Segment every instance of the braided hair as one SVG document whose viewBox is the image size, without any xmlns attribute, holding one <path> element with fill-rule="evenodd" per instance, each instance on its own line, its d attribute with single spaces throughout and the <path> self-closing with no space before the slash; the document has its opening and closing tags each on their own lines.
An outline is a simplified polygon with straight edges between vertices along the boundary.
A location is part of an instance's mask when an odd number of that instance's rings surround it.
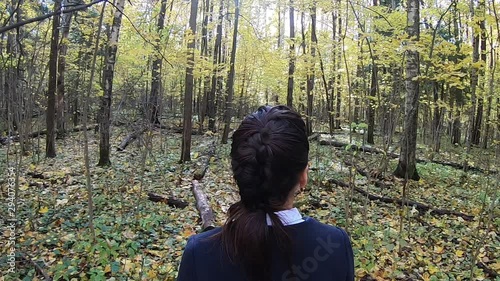
<svg viewBox="0 0 500 281">
<path fill-rule="evenodd" d="M 274 212 L 282 209 L 290 194 L 298 184 L 301 172 L 307 167 L 309 146 L 304 122 L 299 114 L 286 106 L 262 106 L 254 113 L 246 117 L 233 135 L 231 151 L 231 164 L 234 177 L 238 187 L 241 200 L 230 207 L 227 220 L 220 233 L 223 247 L 232 261 L 242 266 L 250 281 L 272 281 L 271 256 L 272 240 L 276 242 L 289 266 L 291 266 L 291 242 L 281 221 Z M 272 228 L 267 226 L 266 213 L 271 218 Z"/>
</svg>

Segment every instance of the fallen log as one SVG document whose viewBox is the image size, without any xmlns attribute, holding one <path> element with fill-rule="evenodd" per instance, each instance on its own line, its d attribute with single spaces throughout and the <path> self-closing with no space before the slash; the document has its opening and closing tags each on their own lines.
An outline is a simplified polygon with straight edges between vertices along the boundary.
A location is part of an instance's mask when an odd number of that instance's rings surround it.
<svg viewBox="0 0 500 281">
<path fill-rule="evenodd" d="M 117 148 L 117 151 L 124 151 L 128 145 L 132 143 L 134 141 L 148 129 L 145 127 L 135 131 L 127 136 L 120 144 Z"/>
<path fill-rule="evenodd" d="M 474 216 L 465 214 L 463 213 L 445 209 L 438 209 L 428 205 L 411 200 L 404 200 L 397 198 L 392 198 L 375 195 L 368 192 L 358 187 L 352 187 L 353 190 L 363 195 L 370 200 L 376 200 L 381 202 L 388 203 L 396 204 L 400 206 L 406 205 L 409 206 L 413 206 L 420 212 L 425 212 L 430 211 L 430 214 L 435 215 L 452 215 L 461 217 L 465 220 L 470 221 L 474 220 Z M 329 179 L 328 182 L 344 188 L 351 188 L 348 184 L 342 181 L 334 179 Z"/>
<path fill-rule="evenodd" d="M 391 181 L 380 175 L 374 177 L 371 173 L 360 168 L 354 164 L 344 160 L 344 164 L 350 167 L 352 166 L 356 169 L 357 173 L 365 177 L 372 183 L 376 186 L 380 188 L 389 188 L 393 185 Z M 386 182 L 389 181 L 389 183 Z"/>
<path fill-rule="evenodd" d="M 350 144 L 341 142 L 331 139 L 321 139 L 320 137 L 319 141 L 320 145 L 328 145 L 340 148 L 343 148 L 351 150 L 358 151 L 366 152 L 376 154 L 384 154 L 391 158 L 395 159 L 399 158 L 399 154 L 394 153 L 390 152 L 386 152 L 383 150 L 372 147 L 364 146 L 359 146 L 354 144 Z M 418 159 L 417 157 L 416 162 L 419 163 L 433 163 L 458 169 L 463 169 L 464 165 L 459 163 L 440 161 L 436 160 L 432 160 Z M 476 171 L 482 173 L 495 174 L 499 172 L 497 171 L 489 170 L 480 168 L 468 165 L 467 169 L 472 171 Z"/>
<path fill-rule="evenodd" d="M 310 141 L 317 140 L 320 136 L 321 133 L 317 133 L 319 132 L 315 133 L 314 133 L 308 137 L 308 141 Z"/>
<path fill-rule="evenodd" d="M 202 230 L 205 231 L 211 229 L 215 227 L 215 216 L 209 202 L 208 198 L 202 188 L 202 186 L 197 180 L 193 180 L 191 189 L 195 198 L 196 202 L 196 207 L 200 214 L 201 219 L 202 223 Z"/>
<path fill-rule="evenodd" d="M 216 143 L 214 140 L 210 145 L 206 155 L 202 156 L 201 163 L 201 167 L 196 170 L 194 174 L 194 179 L 200 181 L 198 180 L 202 180 L 206 173 L 208 169 L 210 163 L 210 159 L 215 155 L 216 147 Z"/>
<path fill-rule="evenodd" d="M 19 135 L 13 135 L 15 136 L 1 137 L 0 138 L 0 144 L 5 145 L 9 142 L 17 142 L 21 139 Z M 33 132 L 27 135 L 28 138 L 35 138 L 41 136 L 43 136 L 47 134 L 47 130 L 40 130 L 42 131 Z M 79 126 L 65 131 L 68 132 L 76 132 L 83 131 L 84 127 L 83 126 Z M 86 128 L 88 130 L 94 130 L 98 129 L 98 124 L 93 124 L 95 125 L 91 125 Z"/>
<path fill-rule="evenodd" d="M 188 203 L 177 199 L 176 198 L 168 197 L 163 195 L 152 193 L 151 192 L 146 195 L 148 195 L 148 199 L 154 202 L 161 202 L 165 203 L 170 206 L 182 209 L 186 207 L 187 207 Z"/>
<path fill-rule="evenodd" d="M 154 128 L 168 131 L 179 134 L 183 133 L 183 128 L 181 125 L 180 127 L 178 126 L 172 127 L 174 126 L 168 126 L 160 124 L 154 124 Z M 195 130 L 193 129 L 191 134 L 194 135 L 201 135 L 201 133 L 197 130 Z"/>
<path fill-rule="evenodd" d="M 328 145 L 340 148 L 344 148 L 346 149 L 365 152 L 379 154 L 384 154 L 386 153 L 382 150 L 375 148 L 367 146 L 357 146 L 359 145 L 345 143 L 333 140 L 334 139 L 321 139 L 321 137 L 319 141 L 320 145 Z M 397 158 L 400 156 L 396 154 L 387 152 L 388 157 Z"/>
</svg>

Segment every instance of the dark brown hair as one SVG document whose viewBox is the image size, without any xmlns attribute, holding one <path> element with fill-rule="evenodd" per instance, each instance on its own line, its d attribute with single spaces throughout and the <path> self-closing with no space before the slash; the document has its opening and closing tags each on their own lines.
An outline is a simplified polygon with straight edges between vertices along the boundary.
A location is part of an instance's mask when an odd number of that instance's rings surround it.
<svg viewBox="0 0 500 281">
<path fill-rule="evenodd" d="M 291 242 L 283 225 L 278 216 L 273 212 L 280 210 L 299 181 L 300 173 L 307 167 L 309 147 L 304 122 L 299 114 L 286 106 L 267 107 L 262 106 L 254 113 L 246 117 L 232 136 L 231 161 L 234 178 L 238 186 L 241 200 L 231 206 L 228 212 L 228 218 L 222 229 L 221 235 L 222 245 L 232 261 L 242 266 L 251 281 L 271 281 L 272 277 L 271 269 L 272 241 L 276 241 L 285 260 L 291 265 Z M 272 228 L 268 227 L 266 220 L 266 213 L 270 216 L 272 223 Z"/>
</svg>

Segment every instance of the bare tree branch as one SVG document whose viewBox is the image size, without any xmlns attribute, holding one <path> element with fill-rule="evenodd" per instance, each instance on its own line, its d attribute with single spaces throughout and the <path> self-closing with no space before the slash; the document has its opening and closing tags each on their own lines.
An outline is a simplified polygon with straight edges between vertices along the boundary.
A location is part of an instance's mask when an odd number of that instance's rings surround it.
<svg viewBox="0 0 500 281">
<path fill-rule="evenodd" d="M 94 5 L 106 1 L 104 0 L 96 0 L 92 2 L 91 3 L 82 5 L 78 5 L 72 8 L 64 9 L 66 10 L 59 9 L 56 11 L 40 16 L 22 21 L 16 23 L 11 25 L 1 27 L 0 30 L 0 34 L 2 34 L 8 31 L 21 26 L 31 23 L 45 20 L 55 15 L 59 15 L 63 12 L 68 13 L 77 11 L 82 10 Z"/>
</svg>

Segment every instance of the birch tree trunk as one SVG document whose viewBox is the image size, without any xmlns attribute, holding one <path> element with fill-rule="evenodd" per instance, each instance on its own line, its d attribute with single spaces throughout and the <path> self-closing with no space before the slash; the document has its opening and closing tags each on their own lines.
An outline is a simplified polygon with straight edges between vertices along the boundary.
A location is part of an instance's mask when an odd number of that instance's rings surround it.
<svg viewBox="0 0 500 281">
<path fill-rule="evenodd" d="M 407 13 L 408 17 L 407 22 L 407 32 L 412 41 L 409 41 L 410 47 L 406 54 L 406 88 L 407 92 L 406 97 L 405 106 L 404 129 L 401 142 L 401 149 L 398 166 L 393 174 L 401 178 L 417 180 L 420 178 L 416 169 L 416 154 L 417 127 L 419 96 L 419 83 L 417 80 L 419 73 L 419 52 L 415 50 L 417 42 L 419 41 L 420 29 L 420 0 L 408 0 L 408 4 Z"/>
<path fill-rule="evenodd" d="M 98 166 L 107 166 L 111 165 L 110 156 L 110 135 L 111 113 L 111 108 L 113 84 L 114 70 L 115 63 L 122 17 L 122 13 L 124 9 L 125 0 L 116 0 L 115 8 L 111 30 L 108 39 L 105 56 L 105 64 L 103 72 L 103 95 L 100 99 L 101 103 L 100 105 L 99 118 L 100 141 L 99 148 L 99 159 Z"/>
</svg>

